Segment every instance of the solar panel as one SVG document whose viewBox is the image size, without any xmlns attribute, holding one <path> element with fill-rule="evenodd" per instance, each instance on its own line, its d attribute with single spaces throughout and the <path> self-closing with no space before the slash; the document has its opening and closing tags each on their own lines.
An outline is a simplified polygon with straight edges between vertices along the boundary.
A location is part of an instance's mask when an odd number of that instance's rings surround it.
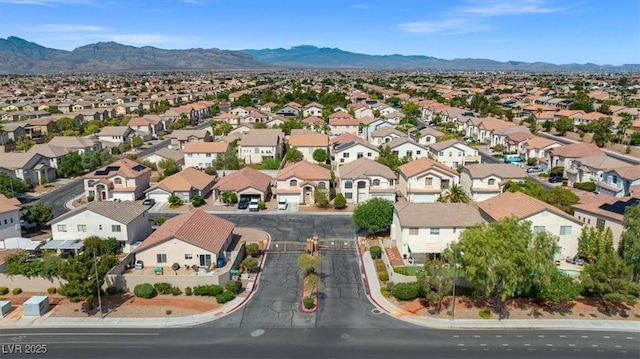
<svg viewBox="0 0 640 359">
<path fill-rule="evenodd" d="M 132 169 L 135 171 L 141 171 L 147 168 L 143 165 L 140 164 L 135 166 Z"/>
<path fill-rule="evenodd" d="M 600 206 L 599 208 L 604 210 L 607 211 L 622 215 L 624 215 L 626 208 L 636 205 L 640 201 L 636 198 L 632 198 L 626 201 L 616 201 L 615 203 L 611 204 L 606 203 Z"/>
</svg>

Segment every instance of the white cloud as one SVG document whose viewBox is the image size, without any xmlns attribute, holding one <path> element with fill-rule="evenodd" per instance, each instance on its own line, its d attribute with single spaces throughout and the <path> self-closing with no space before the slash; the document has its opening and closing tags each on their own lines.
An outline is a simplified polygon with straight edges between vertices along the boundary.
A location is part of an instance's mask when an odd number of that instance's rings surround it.
<svg viewBox="0 0 640 359">
<path fill-rule="evenodd" d="M 489 30 L 489 26 L 484 24 L 479 23 L 460 18 L 455 18 L 438 21 L 424 21 L 403 23 L 398 25 L 399 29 L 405 32 L 412 33 L 440 33 L 440 32 L 457 34 L 470 33 Z"/>
<path fill-rule="evenodd" d="M 110 31 L 110 29 L 98 26 L 92 25 L 68 24 L 45 24 L 43 25 L 37 25 L 30 28 L 35 31 L 42 32 L 63 32 L 61 33 L 70 32 L 96 32 L 100 31 L 104 32 L 106 31 Z"/>
<path fill-rule="evenodd" d="M 536 14 L 541 14 L 557 12 L 565 10 L 564 8 L 552 7 L 545 6 L 545 1 L 539 0 L 503 1 L 505 0 L 489 0 L 487 1 L 474 1 L 467 6 L 460 8 L 459 11 L 463 13 L 472 14 L 482 16 L 496 16 L 513 15 Z"/>
</svg>

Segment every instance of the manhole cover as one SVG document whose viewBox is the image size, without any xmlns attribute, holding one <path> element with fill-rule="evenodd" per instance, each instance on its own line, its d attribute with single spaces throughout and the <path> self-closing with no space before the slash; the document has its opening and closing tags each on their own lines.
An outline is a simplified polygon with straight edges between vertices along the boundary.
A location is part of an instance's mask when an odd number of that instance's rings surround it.
<svg viewBox="0 0 640 359">
<path fill-rule="evenodd" d="M 258 337 L 264 334 L 265 332 L 265 331 L 261 329 L 258 329 L 251 332 L 251 334 L 252 337 Z"/>
<path fill-rule="evenodd" d="M 342 339 L 347 339 L 349 338 L 349 334 L 345 334 L 347 333 L 341 335 Z"/>
<path fill-rule="evenodd" d="M 376 308 L 375 308 L 371 310 L 371 313 L 377 315 L 383 314 L 382 313 L 382 311 L 380 309 Z"/>
</svg>

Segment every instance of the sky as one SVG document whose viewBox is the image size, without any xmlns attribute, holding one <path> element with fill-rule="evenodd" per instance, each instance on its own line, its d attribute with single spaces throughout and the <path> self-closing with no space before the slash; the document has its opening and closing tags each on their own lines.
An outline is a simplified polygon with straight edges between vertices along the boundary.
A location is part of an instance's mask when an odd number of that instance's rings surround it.
<svg viewBox="0 0 640 359">
<path fill-rule="evenodd" d="M 0 37 L 16 36 L 48 47 L 67 50 L 95 42 L 110 41 L 136 46 L 152 46 L 165 49 L 216 48 L 233 50 L 290 47 L 300 45 L 312 45 L 374 55 L 402 54 L 431 56 L 444 59 L 465 58 L 484 58 L 502 61 L 550 62 L 558 64 L 581 63 L 611 64 L 640 63 L 640 0 L 0 0 Z"/>
</svg>

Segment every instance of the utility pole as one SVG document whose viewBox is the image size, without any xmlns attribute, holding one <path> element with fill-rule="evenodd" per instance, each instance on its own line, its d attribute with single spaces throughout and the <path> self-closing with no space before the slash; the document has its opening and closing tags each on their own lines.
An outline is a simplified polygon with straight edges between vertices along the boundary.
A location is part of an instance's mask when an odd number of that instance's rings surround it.
<svg viewBox="0 0 640 359">
<path fill-rule="evenodd" d="M 97 260 L 96 255 L 96 251 L 94 247 L 93 252 L 93 256 L 94 266 L 96 278 L 97 295 L 98 299 L 99 309 L 100 319 L 103 319 L 103 315 L 101 299 L 101 295 L 98 272 Z"/>
</svg>

